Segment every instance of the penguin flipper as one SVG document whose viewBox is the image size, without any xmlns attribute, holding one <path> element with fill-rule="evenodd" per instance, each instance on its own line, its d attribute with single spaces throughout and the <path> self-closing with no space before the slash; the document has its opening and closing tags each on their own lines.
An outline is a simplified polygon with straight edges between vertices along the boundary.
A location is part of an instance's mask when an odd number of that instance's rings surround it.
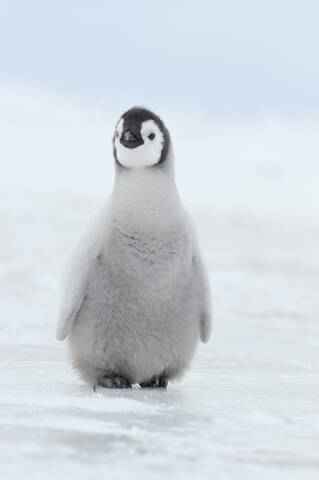
<svg viewBox="0 0 319 480">
<path fill-rule="evenodd" d="M 211 295 L 209 282 L 207 273 L 201 258 L 200 252 L 197 245 L 196 245 L 193 252 L 193 263 L 194 273 L 197 279 L 199 292 L 200 303 L 201 307 L 200 324 L 200 339 L 203 343 L 207 343 L 210 337 L 211 330 L 212 326 L 211 299 Z"/>
<path fill-rule="evenodd" d="M 61 341 L 65 339 L 68 334 L 77 315 L 82 305 L 85 296 L 86 290 L 86 278 L 77 277 L 69 274 L 68 277 L 69 281 L 64 289 L 64 293 L 58 319 L 56 334 L 57 339 Z"/>
<path fill-rule="evenodd" d="M 104 233 L 103 221 L 107 218 L 107 213 L 104 208 L 101 213 L 93 220 L 87 232 L 82 238 L 69 263 L 65 276 L 62 296 L 62 300 L 58 317 L 56 333 L 56 338 L 61 341 L 64 340 L 69 333 L 76 317 L 79 312 L 85 297 L 87 289 L 87 282 L 90 270 L 93 264 L 101 252 Z"/>
<path fill-rule="evenodd" d="M 200 339 L 203 343 L 207 343 L 210 337 L 211 329 L 211 315 L 207 316 L 203 312 L 200 321 Z"/>
</svg>

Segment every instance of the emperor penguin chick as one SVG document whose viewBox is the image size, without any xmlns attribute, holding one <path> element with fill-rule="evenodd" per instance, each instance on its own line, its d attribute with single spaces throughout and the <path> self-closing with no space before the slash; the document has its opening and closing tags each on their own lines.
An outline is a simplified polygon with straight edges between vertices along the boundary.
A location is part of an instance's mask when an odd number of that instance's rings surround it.
<svg viewBox="0 0 319 480">
<path fill-rule="evenodd" d="M 189 365 L 199 339 L 208 342 L 211 326 L 210 297 L 209 285 L 191 222 L 182 204 L 175 185 L 173 152 L 169 132 L 160 118 L 150 111 L 143 108 L 135 107 L 123 114 L 116 126 L 113 142 L 113 150 L 116 173 L 113 191 L 107 204 L 91 225 L 75 251 L 66 275 L 57 329 L 57 339 L 62 340 L 68 337 L 72 364 L 92 387 L 98 385 L 111 388 L 125 388 L 137 383 L 144 387 L 166 387 L 169 380 L 180 377 Z"/>
</svg>

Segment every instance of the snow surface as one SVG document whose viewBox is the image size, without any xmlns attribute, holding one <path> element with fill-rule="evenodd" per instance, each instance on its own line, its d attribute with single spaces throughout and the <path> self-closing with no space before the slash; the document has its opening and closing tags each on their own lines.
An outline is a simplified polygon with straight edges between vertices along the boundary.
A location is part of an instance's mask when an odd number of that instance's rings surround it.
<svg viewBox="0 0 319 480">
<path fill-rule="evenodd" d="M 181 195 L 193 214 L 210 271 L 214 295 L 214 329 L 210 343 L 199 347 L 193 366 L 182 382 L 170 385 L 167 391 L 140 390 L 108 391 L 100 388 L 94 393 L 76 377 L 66 360 L 65 345 L 55 341 L 55 327 L 61 272 L 67 255 L 91 216 L 101 205 L 114 181 L 110 142 L 113 126 L 120 113 L 111 106 L 108 112 L 36 91 L 11 91 L 3 88 L 0 92 L 1 229 L 0 446 L 0 475 L 4 479 L 19 478 L 149 478 L 284 479 L 317 479 L 319 474 L 319 408 L 318 375 L 319 364 L 318 285 L 319 263 L 318 246 L 319 168 L 318 119 L 239 121 L 221 122 L 162 113 L 175 140 L 177 179 Z"/>
</svg>

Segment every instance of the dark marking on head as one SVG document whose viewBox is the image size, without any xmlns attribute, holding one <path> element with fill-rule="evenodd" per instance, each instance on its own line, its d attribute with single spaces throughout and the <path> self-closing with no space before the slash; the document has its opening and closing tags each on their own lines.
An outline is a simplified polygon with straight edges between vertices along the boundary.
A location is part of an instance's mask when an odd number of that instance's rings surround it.
<svg viewBox="0 0 319 480">
<path fill-rule="evenodd" d="M 149 120 L 153 120 L 157 125 L 163 134 L 164 142 L 159 161 L 154 165 L 148 168 L 157 167 L 163 165 L 166 159 L 170 143 L 170 134 L 160 117 L 151 111 L 145 108 L 136 106 L 125 112 L 121 117 L 124 122 L 122 135 L 120 141 L 126 148 L 135 148 L 143 144 L 144 142 L 141 135 L 141 129 L 142 123 Z M 118 160 L 117 158 L 115 146 L 115 133 L 113 140 L 113 151 L 115 160 L 118 166 L 125 168 Z M 154 139 L 155 135 L 153 134 L 149 135 L 150 140 Z"/>
</svg>

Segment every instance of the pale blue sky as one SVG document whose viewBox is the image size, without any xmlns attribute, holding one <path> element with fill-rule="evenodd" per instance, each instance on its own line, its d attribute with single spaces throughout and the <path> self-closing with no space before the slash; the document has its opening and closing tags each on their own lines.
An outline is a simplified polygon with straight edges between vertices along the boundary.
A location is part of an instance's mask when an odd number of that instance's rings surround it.
<svg viewBox="0 0 319 480">
<path fill-rule="evenodd" d="M 52 90 L 102 104 L 115 103 L 142 104 L 157 107 L 163 105 L 177 110 L 194 111 L 212 115 L 261 115 L 265 114 L 298 115 L 317 114 L 319 110 L 319 54 L 319 2 L 315 0 L 292 1 L 280 0 L 255 1 L 251 0 L 185 1 L 150 1 L 46 0 L 0 0 L 0 80 L 7 85 L 23 85 Z"/>
</svg>

